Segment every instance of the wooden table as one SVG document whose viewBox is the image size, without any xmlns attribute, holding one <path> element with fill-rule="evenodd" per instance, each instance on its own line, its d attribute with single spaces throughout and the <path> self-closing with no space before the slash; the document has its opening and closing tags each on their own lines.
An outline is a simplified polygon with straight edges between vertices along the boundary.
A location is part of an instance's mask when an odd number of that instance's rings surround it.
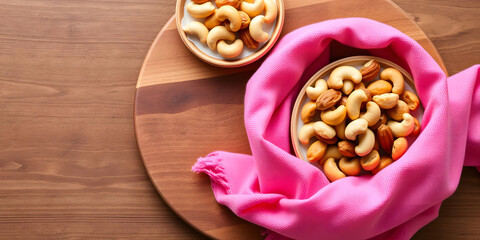
<svg viewBox="0 0 480 240">
<path fill-rule="evenodd" d="M 25 238 L 50 239 L 54 238 L 199 239 L 205 238 L 174 214 L 156 192 L 145 171 L 136 145 L 133 124 L 133 102 L 137 77 L 144 58 L 153 40 L 162 27 L 173 14 L 175 2 L 171 0 L 90 0 L 33 0 L 27 1 L 12 0 L 0 2 L 0 100 L 1 104 L 0 165 L 0 239 Z M 400 7 L 410 14 L 436 46 L 450 75 L 454 74 L 480 61 L 480 1 L 394 0 Z M 480 174 L 471 168 L 465 168 L 456 193 L 444 202 L 438 218 L 416 234 L 415 239 L 479 239 L 480 233 Z"/>
</svg>

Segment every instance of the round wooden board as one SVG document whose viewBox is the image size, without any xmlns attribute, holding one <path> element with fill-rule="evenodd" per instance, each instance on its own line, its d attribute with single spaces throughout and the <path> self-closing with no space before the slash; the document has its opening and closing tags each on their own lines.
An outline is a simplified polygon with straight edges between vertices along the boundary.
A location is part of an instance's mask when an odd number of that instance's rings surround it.
<svg viewBox="0 0 480 240">
<path fill-rule="evenodd" d="M 134 114 L 137 142 L 148 173 L 158 191 L 165 201 L 181 218 L 206 235 L 218 239 L 261 239 L 261 228 L 236 217 L 228 208 L 220 205 L 215 201 L 210 185 L 209 178 L 203 174 L 193 174 L 190 170 L 196 159 L 216 150 L 221 150 L 249 154 L 250 150 L 243 122 L 243 103 L 246 83 L 263 59 L 245 67 L 229 69 L 210 66 L 197 58 L 183 45 L 176 28 L 173 16 L 158 35 L 146 57 L 138 79 Z M 302 26 L 329 19 L 347 17 L 367 17 L 393 26 L 410 36 L 422 45 L 445 70 L 443 62 L 431 42 L 416 24 L 397 6 L 389 1 L 381 0 L 337 1 L 305 0 L 301 1 L 285 0 L 286 16 L 282 36 Z M 366 54 L 366 52 L 352 49 L 333 43 L 331 61 L 348 56 Z"/>
</svg>

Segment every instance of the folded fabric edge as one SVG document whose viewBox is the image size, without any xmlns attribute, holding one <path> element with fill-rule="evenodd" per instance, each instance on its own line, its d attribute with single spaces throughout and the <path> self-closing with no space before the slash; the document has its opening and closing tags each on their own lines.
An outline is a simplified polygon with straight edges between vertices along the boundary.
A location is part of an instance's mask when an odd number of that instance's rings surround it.
<svg viewBox="0 0 480 240">
<path fill-rule="evenodd" d="M 202 157 L 198 158 L 196 163 L 192 166 L 191 170 L 196 173 L 205 173 L 210 177 L 213 189 L 221 188 L 228 194 L 230 194 L 230 189 L 227 178 L 226 178 L 224 169 L 223 164 L 223 160 L 220 156 L 219 152 L 213 152 L 206 156 L 207 157 Z"/>
<path fill-rule="evenodd" d="M 266 229 L 262 232 L 262 236 L 266 237 L 265 238 L 265 240 L 292 240 L 292 239 L 277 233 L 271 230 L 267 229 Z"/>
</svg>

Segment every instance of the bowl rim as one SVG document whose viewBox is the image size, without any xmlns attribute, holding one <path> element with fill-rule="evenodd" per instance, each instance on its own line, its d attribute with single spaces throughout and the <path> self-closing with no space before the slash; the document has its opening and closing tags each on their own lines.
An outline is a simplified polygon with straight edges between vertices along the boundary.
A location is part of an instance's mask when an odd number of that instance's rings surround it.
<svg viewBox="0 0 480 240">
<path fill-rule="evenodd" d="M 377 60 L 380 64 L 387 65 L 391 67 L 395 68 L 401 72 L 405 77 L 404 79 L 418 96 L 412 75 L 402 67 L 395 63 L 386 59 L 374 56 L 364 55 L 358 55 L 340 59 L 330 63 L 326 65 L 319 70 L 307 81 L 299 92 L 295 101 L 291 112 L 290 125 L 290 139 L 295 155 L 302 160 L 309 162 L 303 155 L 300 150 L 300 147 L 297 141 L 298 137 L 297 127 L 299 123 L 298 122 L 298 116 L 300 105 L 302 101 L 306 94 L 306 88 L 312 85 L 314 81 L 320 78 L 321 76 L 330 71 L 334 68 L 353 61 L 362 61 Z M 423 107 L 421 102 L 419 107 L 423 112 Z"/>
<path fill-rule="evenodd" d="M 176 16 L 176 27 L 181 39 L 186 47 L 196 56 L 203 61 L 212 65 L 219 67 L 232 68 L 244 66 L 254 62 L 262 57 L 271 50 L 276 42 L 279 38 L 281 34 L 283 28 L 285 16 L 285 9 L 284 0 L 274 0 L 278 3 L 277 6 L 278 8 L 277 21 L 271 37 L 266 44 L 259 49 L 255 52 L 248 56 L 240 59 L 234 60 L 228 60 L 218 59 L 208 55 L 202 51 L 194 44 L 188 39 L 186 33 L 182 29 L 181 25 L 181 21 L 183 18 L 185 4 L 186 0 L 177 0 L 176 3 L 175 18 Z"/>
</svg>

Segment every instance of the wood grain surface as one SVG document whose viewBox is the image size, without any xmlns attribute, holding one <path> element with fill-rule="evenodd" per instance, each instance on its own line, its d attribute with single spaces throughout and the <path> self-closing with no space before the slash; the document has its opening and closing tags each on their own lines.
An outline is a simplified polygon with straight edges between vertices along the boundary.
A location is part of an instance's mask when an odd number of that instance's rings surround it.
<svg viewBox="0 0 480 240">
<path fill-rule="evenodd" d="M 0 117 L 1 134 L 0 163 L 0 239 L 205 239 L 202 235 L 173 213 L 156 191 L 145 170 L 135 141 L 133 109 L 136 82 L 141 66 L 149 48 L 158 33 L 174 12 L 175 0 L 11 0 L 0 2 L 0 106 L 2 113 Z M 480 1 L 394 0 L 402 9 L 407 12 L 432 41 L 442 58 L 449 73 L 454 74 L 480 61 Z M 465 168 L 456 193 L 444 202 L 438 218 L 417 233 L 415 239 L 478 239 L 480 235 L 480 174 L 471 168 Z M 220 100 L 237 104 L 243 100 L 230 96 Z M 243 137 L 232 135 L 231 143 L 241 143 L 234 137 Z M 198 104 L 186 101 L 185 108 Z M 219 80 L 212 79 L 212 84 L 223 84 Z M 235 119 L 239 116 L 223 116 Z"/>
</svg>

